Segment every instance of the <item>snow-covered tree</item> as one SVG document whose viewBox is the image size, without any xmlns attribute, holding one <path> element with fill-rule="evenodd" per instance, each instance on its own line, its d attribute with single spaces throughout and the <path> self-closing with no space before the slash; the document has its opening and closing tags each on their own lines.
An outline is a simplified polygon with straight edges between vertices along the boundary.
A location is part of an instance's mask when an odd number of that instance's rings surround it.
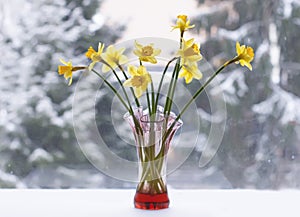
<svg viewBox="0 0 300 217">
<path fill-rule="evenodd" d="M 22 1 L 13 0 L 8 2 L 1 1 L 0 6 L 1 13 L 0 46 L 4 53 L 0 61 L 0 86 L 1 94 L 0 101 L 1 105 L 0 110 L 0 155 L 1 159 L 0 172 L 0 187 L 5 186 L 13 187 L 18 186 L 38 168 L 68 164 L 79 164 L 86 163 L 86 159 L 79 149 L 74 135 L 72 119 L 72 95 L 75 85 L 68 87 L 64 79 L 59 77 L 56 72 L 59 58 L 72 59 L 74 64 L 85 63 L 84 53 L 89 46 L 97 46 L 98 42 L 113 43 L 119 36 L 124 27 L 118 26 L 111 28 L 104 24 L 104 18 L 99 11 L 101 1 L 95 0 L 44 0 L 38 1 L 26 0 Z M 25 185 L 38 187 L 29 180 Z M 75 75 L 74 84 L 79 76 Z M 15 10 L 21 6 L 23 10 Z M 57 187 L 67 184 L 60 183 Z M 10 175 L 14 178 L 6 178 Z"/>
<path fill-rule="evenodd" d="M 299 25 L 300 6 L 299 1 L 269 0 L 264 1 L 254 0 L 248 1 L 244 0 L 216 1 L 198 0 L 200 13 L 193 18 L 196 24 L 198 32 L 203 39 L 201 46 L 201 53 L 216 67 L 225 61 L 227 54 L 235 55 L 234 50 L 235 42 L 239 41 L 249 45 L 255 49 L 255 59 L 253 63 L 254 67 L 252 73 L 245 68 L 241 68 L 231 71 L 230 68 L 219 76 L 227 105 L 227 112 L 228 120 L 225 135 L 216 159 L 225 176 L 231 183 L 233 187 L 249 187 L 266 188 L 295 187 L 299 185 L 295 163 L 299 161 L 299 127 L 300 115 L 298 110 L 299 102 L 299 46 L 297 42 L 297 36 L 300 30 Z"/>
</svg>

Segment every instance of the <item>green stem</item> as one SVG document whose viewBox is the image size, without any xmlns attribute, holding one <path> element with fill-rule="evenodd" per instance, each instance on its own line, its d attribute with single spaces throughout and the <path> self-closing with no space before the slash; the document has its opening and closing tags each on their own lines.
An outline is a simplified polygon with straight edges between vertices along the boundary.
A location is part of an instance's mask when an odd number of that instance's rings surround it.
<svg viewBox="0 0 300 217">
<path fill-rule="evenodd" d="M 131 105 L 128 95 L 124 87 L 122 82 L 116 72 L 111 66 L 111 65 L 106 62 L 106 61 L 102 59 L 101 61 L 110 68 L 117 79 L 123 91 L 127 101 L 129 109 L 129 112 L 133 118 L 133 122 L 134 121 L 137 132 L 137 133 L 141 133 L 142 136 L 143 132 L 139 123 L 134 114 L 134 112 Z"/>
<path fill-rule="evenodd" d="M 155 99 L 154 86 L 152 78 L 151 79 L 151 94 L 152 98 L 151 103 L 152 101 L 152 114 L 156 114 L 156 110 L 157 110 L 155 107 Z"/>
<path fill-rule="evenodd" d="M 132 87 L 130 87 L 131 92 L 133 96 L 137 107 L 140 107 L 140 104 L 138 98 L 135 96 L 134 91 Z M 125 79 L 128 80 L 128 77 L 125 72 L 122 66 L 118 64 L 118 67 L 122 72 Z"/>
<path fill-rule="evenodd" d="M 111 65 L 106 62 L 107 61 L 102 60 L 103 63 L 109 67 L 112 71 L 114 75 L 117 79 L 117 80 L 119 83 L 125 96 L 128 103 L 131 111 L 133 112 L 130 102 L 127 92 L 124 87 L 122 82 L 116 72 L 111 66 Z"/>
<path fill-rule="evenodd" d="M 104 77 L 96 71 L 97 70 L 92 69 L 93 72 L 105 82 L 105 84 L 107 84 L 110 89 L 114 92 L 128 112 L 130 112 L 130 108 L 126 105 L 125 101 L 114 87 L 107 81 L 105 77 Z"/>
<path fill-rule="evenodd" d="M 146 90 L 147 106 L 148 105 L 149 116 L 151 116 L 152 113 L 150 100 L 148 88 Z"/>
<path fill-rule="evenodd" d="M 151 179 L 155 179 L 153 178 L 156 177 L 156 172 L 154 159 L 155 155 L 155 131 L 154 127 L 155 118 L 155 114 L 151 115 L 150 116 L 150 123 L 149 136 L 149 140 L 148 138 L 149 143 L 150 159 L 149 163 L 150 165 Z"/>
<path fill-rule="evenodd" d="M 171 99 L 171 95 L 174 83 L 176 79 L 176 76 L 178 68 L 180 62 L 180 58 L 178 58 L 174 69 L 172 75 L 171 83 L 170 83 L 168 91 L 165 105 L 164 110 L 164 114 L 168 113 L 168 108 L 169 110 L 170 103 L 172 103 Z"/>
<path fill-rule="evenodd" d="M 164 78 L 169 66 L 174 60 L 178 59 L 178 57 L 175 57 L 169 61 L 166 66 L 163 72 L 159 85 L 156 96 L 155 103 L 155 107 L 154 105 L 155 111 L 156 112 L 158 104 L 158 102 L 162 86 Z"/>
<path fill-rule="evenodd" d="M 198 89 L 198 90 L 193 96 L 185 105 L 181 111 L 172 124 L 166 132 L 162 139 L 162 145 L 164 146 L 167 139 L 176 123 L 191 104 L 200 94 L 208 85 L 225 67 L 239 60 L 239 57 L 236 57 L 226 62 L 210 77 L 201 88 Z M 157 156 L 157 160 L 158 159 L 163 157 L 163 150 L 162 148 Z"/>
<path fill-rule="evenodd" d="M 237 61 L 238 59 L 238 57 L 236 57 L 224 63 L 210 78 L 206 81 L 204 85 L 199 88 L 198 90 L 183 108 L 177 117 L 176 120 L 177 122 L 180 119 L 183 114 L 194 100 L 195 100 L 209 84 L 225 67 Z"/>
<path fill-rule="evenodd" d="M 182 48 L 182 44 L 184 32 L 183 30 L 181 33 L 180 31 L 180 50 Z"/>
<path fill-rule="evenodd" d="M 170 88 L 169 91 L 171 88 L 170 97 L 168 92 L 168 98 L 170 98 L 170 100 L 168 102 L 167 108 L 166 113 L 167 111 L 167 115 L 168 117 L 170 113 L 172 108 L 173 102 L 173 100 L 177 83 L 179 72 L 181 69 L 180 62 L 180 58 L 179 58 L 176 64 L 175 71 L 174 69 L 175 74 L 175 78 L 172 84 L 171 86 L 170 84 Z M 181 31 L 180 34 L 180 49 L 182 49 L 182 45 L 183 39 L 184 31 Z"/>
<path fill-rule="evenodd" d="M 178 63 L 178 66 L 175 77 L 175 81 L 174 81 L 172 89 L 169 103 L 167 113 L 167 115 L 168 117 L 172 109 L 173 101 L 173 100 L 175 93 L 177 83 L 180 70 L 181 70 L 181 65 L 180 67 Z"/>
</svg>

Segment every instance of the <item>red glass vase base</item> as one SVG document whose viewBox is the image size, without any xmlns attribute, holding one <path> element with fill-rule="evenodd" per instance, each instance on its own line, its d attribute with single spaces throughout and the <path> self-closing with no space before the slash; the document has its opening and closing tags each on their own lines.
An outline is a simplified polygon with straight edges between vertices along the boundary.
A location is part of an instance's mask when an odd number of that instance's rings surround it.
<svg viewBox="0 0 300 217">
<path fill-rule="evenodd" d="M 135 196 L 134 201 L 135 208 L 147 210 L 157 210 L 164 209 L 169 207 L 169 201 L 168 194 L 166 193 L 152 195 L 150 194 L 145 194 L 137 192 L 136 192 Z"/>
</svg>

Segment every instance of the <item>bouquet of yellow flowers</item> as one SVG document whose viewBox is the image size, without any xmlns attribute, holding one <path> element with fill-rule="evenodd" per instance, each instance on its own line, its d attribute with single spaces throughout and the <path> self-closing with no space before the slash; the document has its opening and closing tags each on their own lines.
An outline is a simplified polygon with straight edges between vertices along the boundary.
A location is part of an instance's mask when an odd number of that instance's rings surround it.
<svg viewBox="0 0 300 217">
<path fill-rule="evenodd" d="M 124 55 L 125 48 L 116 49 L 113 45 L 109 45 L 104 52 L 105 45 L 100 42 L 97 51 L 93 47 L 89 47 L 85 55 L 91 61 L 89 65 L 85 66 L 73 66 L 71 61 L 67 62 L 61 59 L 62 65 L 58 66 L 58 73 L 66 78 L 71 86 L 73 72 L 81 70 L 88 70 L 94 73 L 102 79 L 107 86 L 117 97 L 127 111 L 124 117 L 129 123 L 132 129 L 135 139 L 140 166 L 139 175 L 139 182 L 135 198 L 135 207 L 145 209 L 159 209 L 168 207 L 169 203 L 165 178 L 166 162 L 166 156 L 173 137 L 182 124 L 181 118 L 184 113 L 191 104 L 207 86 L 224 68 L 233 63 L 236 63 L 247 67 L 252 70 L 251 62 L 254 57 L 254 52 L 252 48 L 236 42 L 236 56 L 230 59 L 220 66 L 192 96 L 177 115 L 172 112 L 173 100 L 175 93 L 178 80 L 184 78 L 186 84 L 191 83 L 193 79 L 202 79 L 202 74 L 198 67 L 198 63 L 202 58 L 200 47 L 193 38 L 189 39 L 184 39 L 184 33 L 189 29 L 195 27 L 190 22 L 186 15 L 178 15 L 176 25 L 173 26 L 173 30 L 178 29 L 180 33 L 179 46 L 177 53 L 168 61 L 163 70 L 157 87 L 155 87 L 152 77 L 144 63 L 147 62 L 153 64 L 157 64 L 157 58 L 160 54 L 162 50 L 155 48 L 153 43 L 144 45 L 135 40 L 133 53 L 138 59 L 140 63 L 136 66 L 129 63 L 125 71 L 124 65 L 128 63 L 128 57 Z M 162 94 L 161 91 L 168 69 L 172 63 L 175 64 L 168 87 L 167 95 L 162 107 L 159 103 Z M 102 73 L 112 72 L 114 77 L 121 87 L 122 94 L 118 92 L 111 82 L 110 83 Z M 142 96 L 146 97 L 147 109 L 143 110 L 140 101 Z M 102 72 L 95 71 L 95 65 L 102 62 Z M 134 99 L 135 107 L 131 104 L 129 93 Z"/>
</svg>

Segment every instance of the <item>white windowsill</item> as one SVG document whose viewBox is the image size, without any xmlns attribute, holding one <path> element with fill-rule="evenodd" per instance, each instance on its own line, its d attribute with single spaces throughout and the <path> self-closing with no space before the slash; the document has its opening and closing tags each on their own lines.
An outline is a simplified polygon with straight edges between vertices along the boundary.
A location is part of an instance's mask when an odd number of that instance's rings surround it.
<svg viewBox="0 0 300 217">
<path fill-rule="evenodd" d="M 25 189 L 15 189 L 11 190 L 7 189 L 0 189 L 0 216 L 3 217 L 136 217 L 147 216 L 182 217 L 270 217 L 299 216 L 300 211 L 299 207 L 300 195 L 300 190 L 263 191 L 249 190 L 169 190 L 169 195 L 171 203 L 169 209 L 157 211 L 146 211 L 133 208 L 133 199 L 135 190 L 85 189 L 55 190 Z"/>
</svg>

